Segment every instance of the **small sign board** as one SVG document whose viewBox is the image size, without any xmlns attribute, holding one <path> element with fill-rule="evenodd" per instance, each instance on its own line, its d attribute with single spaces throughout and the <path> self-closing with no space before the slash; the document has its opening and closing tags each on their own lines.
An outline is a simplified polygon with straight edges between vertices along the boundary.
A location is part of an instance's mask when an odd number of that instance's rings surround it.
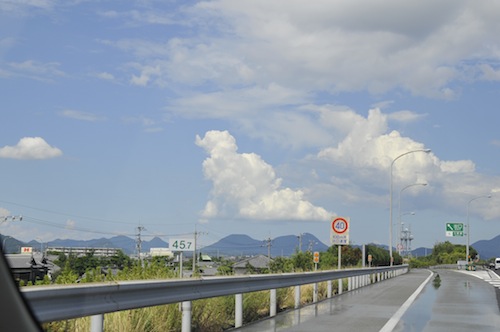
<svg viewBox="0 0 500 332">
<path fill-rule="evenodd" d="M 347 217 L 334 217 L 331 224 L 330 235 L 331 245 L 345 245 L 349 244 L 349 227 L 350 227 L 349 223 L 350 219 Z"/>
<path fill-rule="evenodd" d="M 195 250 L 194 245 L 194 239 L 190 238 L 173 238 L 169 239 L 169 248 L 172 252 L 185 251 L 193 251 Z"/>
<path fill-rule="evenodd" d="M 316 251 L 313 254 L 313 262 L 315 263 L 319 263 L 319 257 L 320 253 Z"/>
<path fill-rule="evenodd" d="M 33 252 L 33 248 L 31 247 L 21 247 L 21 254 L 29 254 Z"/>
<path fill-rule="evenodd" d="M 464 224 L 462 223 L 446 223 L 446 235 L 447 237 L 464 236 Z"/>
</svg>

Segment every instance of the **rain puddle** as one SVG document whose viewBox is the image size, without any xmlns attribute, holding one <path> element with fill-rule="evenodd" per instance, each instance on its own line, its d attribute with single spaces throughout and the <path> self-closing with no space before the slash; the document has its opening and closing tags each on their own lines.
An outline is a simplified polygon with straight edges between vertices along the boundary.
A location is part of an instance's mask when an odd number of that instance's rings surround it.
<svg viewBox="0 0 500 332">
<path fill-rule="evenodd" d="M 435 303 L 437 296 L 437 292 L 442 283 L 439 274 L 435 274 L 433 280 L 426 285 L 423 290 L 418 296 L 415 301 L 402 316 L 394 331 L 423 331 L 427 323 L 431 319 L 433 303 Z"/>
</svg>

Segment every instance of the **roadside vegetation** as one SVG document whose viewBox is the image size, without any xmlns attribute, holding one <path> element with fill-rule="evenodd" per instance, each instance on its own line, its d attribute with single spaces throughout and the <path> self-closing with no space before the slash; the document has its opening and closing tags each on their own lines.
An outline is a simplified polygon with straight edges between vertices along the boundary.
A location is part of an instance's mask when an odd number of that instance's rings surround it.
<svg viewBox="0 0 500 332">
<path fill-rule="evenodd" d="M 178 272 L 173 260 L 163 257 L 157 257 L 143 261 L 133 260 L 121 252 L 114 257 L 97 257 L 90 253 L 81 257 L 60 255 L 54 263 L 62 268 L 52 280 L 46 279 L 38 281 L 37 284 L 64 284 L 156 279 L 165 279 L 178 278 Z M 105 314 L 104 331 L 177 331 L 181 330 L 182 315 L 179 304 L 165 305 Z M 235 306 L 234 295 L 214 298 L 192 301 L 192 331 L 223 331 L 234 326 Z M 309 251 L 297 252 L 290 257 L 275 257 L 269 267 L 264 273 L 281 273 L 336 269 L 338 265 L 338 246 L 332 246 L 325 252 L 320 252 L 320 261 L 316 266 L 313 261 L 313 253 Z M 245 324 L 268 316 L 270 309 L 269 291 L 243 294 L 243 315 Z M 90 331 L 90 318 L 82 318 L 48 323 L 43 326 L 44 330 L 57 332 L 68 331 Z M 342 268 L 362 267 L 362 249 L 349 246 L 342 246 Z M 277 289 L 277 312 L 295 307 L 294 288 Z M 371 266 L 389 265 L 389 255 L 387 251 L 376 246 L 368 245 L 365 252 L 372 257 Z M 232 275 L 233 260 L 221 258 L 217 260 L 219 275 Z M 313 285 L 303 285 L 301 289 L 301 304 L 311 303 L 313 299 Z M 318 284 L 318 298 L 322 299 L 327 297 L 327 282 Z M 333 292 L 338 293 L 338 282 L 333 280 Z M 395 263 L 400 265 L 403 259 L 396 254 Z M 184 266 L 192 266 L 192 262 L 187 261 Z M 347 290 L 347 283 L 342 287 Z"/>
<path fill-rule="evenodd" d="M 465 256 L 466 250 L 465 245 L 453 244 L 448 241 L 443 242 L 435 244 L 431 254 L 426 256 L 410 258 L 409 262 L 410 268 L 421 268 L 434 266 L 439 265 L 456 265 L 457 261 L 461 261 L 465 260 Z M 471 257 L 477 257 L 477 251 L 473 247 L 469 247 L 469 252 Z M 485 265 L 486 262 L 478 260 L 474 260 L 473 263 L 477 265 Z"/>
</svg>

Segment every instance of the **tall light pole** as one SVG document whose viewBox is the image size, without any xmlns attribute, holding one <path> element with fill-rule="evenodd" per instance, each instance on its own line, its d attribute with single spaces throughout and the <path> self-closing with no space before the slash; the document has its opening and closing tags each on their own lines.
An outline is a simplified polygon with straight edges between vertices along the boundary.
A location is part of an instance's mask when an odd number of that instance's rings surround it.
<svg viewBox="0 0 500 332">
<path fill-rule="evenodd" d="M 467 264 L 469 261 L 469 253 L 470 235 L 469 214 L 470 203 L 475 200 L 482 198 L 491 198 L 491 195 L 482 195 L 484 196 L 479 196 L 471 199 L 471 200 L 468 201 L 467 206 L 467 236 L 466 241 L 467 239 L 466 250 L 466 258 Z"/>
<path fill-rule="evenodd" d="M 414 150 L 406 152 L 402 154 L 401 154 L 392 160 L 390 167 L 390 210 L 389 233 L 389 248 L 390 262 L 390 266 L 394 265 L 393 264 L 392 240 L 393 226 L 393 201 L 392 203 L 393 197 L 393 166 L 395 162 L 395 161 L 404 156 L 409 154 L 419 152 L 429 153 L 432 151 L 429 149 L 416 149 L 418 150 Z"/>
<path fill-rule="evenodd" d="M 401 230 L 402 232 L 401 225 L 401 195 L 403 191 L 411 187 L 416 186 L 427 186 L 427 183 L 421 182 L 423 183 L 416 183 L 408 185 L 404 187 L 400 190 L 399 195 L 398 213 L 399 231 L 399 237 L 401 237 Z M 400 253 L 400 251 L 398 248 L 398 253 Z M 414 214 L 414 213 L 415 212 L 411 213 Z"/>
</svg>

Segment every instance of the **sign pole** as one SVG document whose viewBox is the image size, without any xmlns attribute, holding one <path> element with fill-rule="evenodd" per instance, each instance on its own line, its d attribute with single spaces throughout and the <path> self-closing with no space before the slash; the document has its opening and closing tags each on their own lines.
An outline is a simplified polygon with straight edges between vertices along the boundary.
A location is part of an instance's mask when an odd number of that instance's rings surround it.
<svg viewBox="0 0 500 332">
<path fill-rule="evenodd" d="M 341 267 L 341 247 L 343 246 L 339 245 L 338 246 L 338 268 L 340 271 Z"/>
<path fill-rule="evenodd" d="M 180 251 L 179 258 L 180 264 L 179 262 L 180 278 L 184 277 L 183 276 L 183 253 L 184 252 Z"/>
</svg>

